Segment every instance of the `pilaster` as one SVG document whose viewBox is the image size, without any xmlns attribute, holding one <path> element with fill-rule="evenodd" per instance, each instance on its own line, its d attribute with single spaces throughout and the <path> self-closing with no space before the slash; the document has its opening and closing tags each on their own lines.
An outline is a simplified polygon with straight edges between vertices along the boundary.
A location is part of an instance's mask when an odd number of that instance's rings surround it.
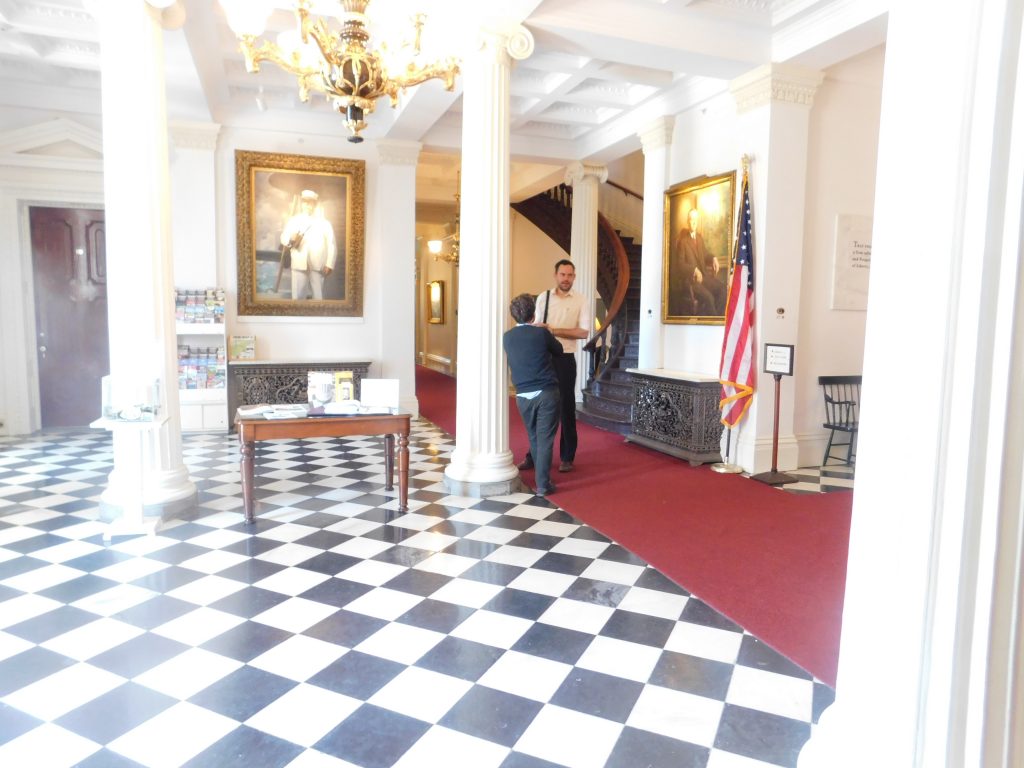
<svg viewBox="0 0 1024 768">
<path fill-rule="evenodd" d="M 382 265 L 380 285 L 381 294 L 380 301 L 387 318 L 381 328 L 381 345 L 389 354 L 380 356 L 384 360 L 381 377 L 399 379 L 400 407 L 418 415 L 418 402 L 415 392 L 415 260 L 415 211 L 416 165 L 422 145 L 416 142 L 380 140 L 375 144 L 379 159 L 376 210 L 386 213 L 378 218 L 379 253 Z"/>
<path fill-rule="evenodd" d="M 671 147 L 675 120 L 670 115 L 658 119 L 638 133 L 644 156 L 644 204 L 643 211 L 640 292 L 641 304 L 640 311 L 638 367 L 645 369 L 660 369 L 663 363 L 662 344 L 664 326 L 661 322 L 661 294 L 664 245 L 664 193 L 667 188 Z"/>
<path fill-rule="evenodd" d="M 823 79 L 822 73 L 793 65 L 769 64 L 733 80 L 730 87 L 737 104 L 739 148 L 750 157 L 750 186 L 753 219 L 756 305 L 755 309 L 758 370 L 765 343 L 794 344 L 797 364 L 800 360 L 799 315 L 804 229 L 809 119 L 815 91 Z M 757 473 L 771 469 L 774 422 L 774 381 L 761 374 L 751 408 L 737 429 L 736 463 L 748 472 Z M 783 377 L 780 390 L 778 470 L 797 469 L 798 447 L 794 431 L 794 386 L 792 377 Z"/>
</svg>

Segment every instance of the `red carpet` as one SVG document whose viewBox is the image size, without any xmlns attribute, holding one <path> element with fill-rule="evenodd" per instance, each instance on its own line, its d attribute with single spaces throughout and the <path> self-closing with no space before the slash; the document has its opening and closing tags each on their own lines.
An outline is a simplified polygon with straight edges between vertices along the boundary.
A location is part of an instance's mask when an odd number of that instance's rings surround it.
<svg viewBox="0 0 1024 768">
<path fill-rule="evenodd" d="M 720 474 L 624 441 L 621 436 L 580 424 L 576 469 L 570 474 L 553 474 L 559 490 L 550 498 L 566 511 L 629 549 L 687 590 L 829 685 L 835 685 L 841 624 L 852 491 L 797 496 L 737 475 Z M 450 434 L 455 434 L 455 379 L 417 366 L 417 392 L 421 414 Z M 528 440 L 514 404 L 510 405 L 510 444 L 517 460 L 524 455 Z M 523 479 L 532 484 L 533 472 L 526 472 Z"/>
</svg>

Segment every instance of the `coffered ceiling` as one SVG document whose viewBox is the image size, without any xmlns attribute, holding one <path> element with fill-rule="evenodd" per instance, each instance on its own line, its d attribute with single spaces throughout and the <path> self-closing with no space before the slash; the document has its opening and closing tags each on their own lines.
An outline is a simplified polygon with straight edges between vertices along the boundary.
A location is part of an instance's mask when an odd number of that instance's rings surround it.
<svg viewBox="0 0 1024 768">
<path fill-rule="evenodd" d="M 604 163 L 640 148 L 635 127 L 644 121 L 679 112 L 721 91 L 731 79 L 765 63 L 791 61 L 821 68 L 885 41 L 885 0 L 467 0 L 421 0 L 419 7 L 429 12 L 428 22 L 457 34 L 461 23 L 483 12 L 521 21 L 534 37 L 533 55 L 515 63 L 511 77 L 511 141 L 517 185 L 542 184 L 544 175 L 557 175 L 567 162 L 582 159 Z M 164 33 L 169 117 L 176 119 L 215 122 L 227 126 L 329 134 L 345 133 L 339 117 L 321 97 L 300 103 L 293 77 L 266 63 L 259 74 L 247 74 L 235 40 L 217 0 L 179 0 L 186 17 L 181 28 Z M 27 107 L 55 112 L 100 115 L 100 53 L 96 24 L 89 12 L 90 3 L 113 0 L 0 0 L 0 110 Z M 455 169 L 447 156 L 457 156 L 461 138 L 461 80 L 450 94 L 436 81 L 409 90 L 395 110 L 382 102 L 368 121 L 367 140 L 384 137 L 422 142 L 425 152 L 418 185 L 421 197 L 450 200 Z M 275 0 L 267 36 L 294 26 L 288 0 Z M 370 13 L 398 4 L 415 7 L 414 0 L 373 0 Z"/>
</svg>

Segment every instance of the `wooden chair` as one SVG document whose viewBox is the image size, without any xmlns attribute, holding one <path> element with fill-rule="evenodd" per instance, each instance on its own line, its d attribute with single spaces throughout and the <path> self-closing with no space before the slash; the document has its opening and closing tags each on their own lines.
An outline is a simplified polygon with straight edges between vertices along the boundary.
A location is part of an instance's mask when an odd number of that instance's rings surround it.
<svg viewBox="0 0 1024 768">
<path fill-rule="evenodd" d="M 830 431 L 822 465 L 826 466 L 830 458 L 841 460 L 849 467 L 855 463 L 855 446 L 859 421 L 859 410 L 861 383 L 862 378 L 859 374 L 852 376 L 819 376 L 818 381 L 823 390 L 826 418 L 823 426 Z M 848 441 L 837 443 L 833 442 L 838 432 L 848 434 Z M 839 448 L 846 447 L 845 457 L 832 455 L 833 448 Z"/>
</svg>

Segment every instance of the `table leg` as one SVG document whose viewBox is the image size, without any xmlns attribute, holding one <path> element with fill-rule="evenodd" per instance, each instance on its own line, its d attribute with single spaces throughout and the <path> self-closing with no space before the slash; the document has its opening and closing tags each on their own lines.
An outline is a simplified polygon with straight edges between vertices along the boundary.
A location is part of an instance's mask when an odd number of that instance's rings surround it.
<svg viewBox="0 0 1024 768">
<path fill-rule="evenodd" d="M 404 433 L 399 435 L 399 447 L 398 451 L 399 465 L 399 511 L 407 511 L 409 463 L 409 435 Z"/>
<path fill-rule="evenodd" d="M 386 480 L 385 490 L 393 490 L 394 458 L 394 434 L 387 434 L 384 436 L 385 452 L 385 482 Z"/>
<path fill-rule="evenodd" d="M 244 510 L 246 523 L 254 523 L 254 463 L 255 443 L 243 441 L 240 446 L 241 456 L 241 480 Z"/>
</svg>

